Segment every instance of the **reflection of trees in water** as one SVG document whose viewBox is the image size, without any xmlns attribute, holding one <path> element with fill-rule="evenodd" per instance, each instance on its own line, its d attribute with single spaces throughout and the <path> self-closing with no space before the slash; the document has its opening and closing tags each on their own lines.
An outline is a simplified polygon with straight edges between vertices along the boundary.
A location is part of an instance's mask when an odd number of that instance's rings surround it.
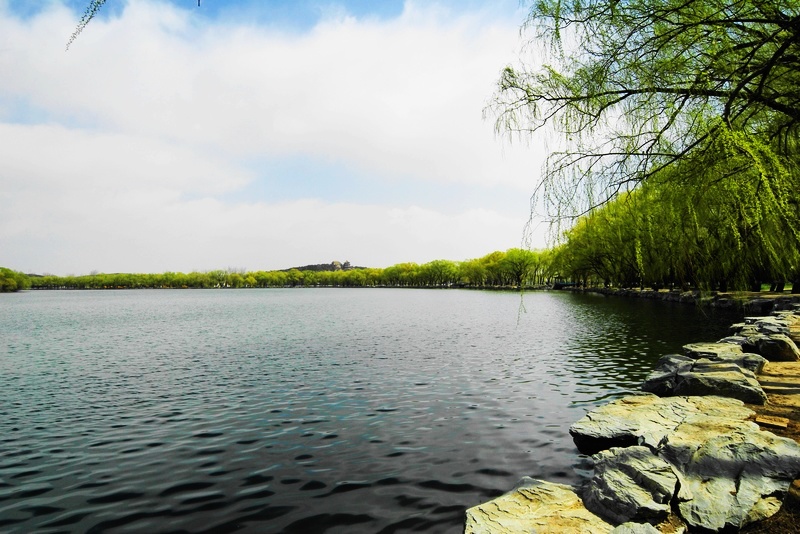
<svg viewBox="0 0 800 534">
<path fill-rule="evenodd" d="M 520 297 L 518 312 L 517 317 L 517 326 L 519 326 L 522 316 L 527 313 L 527 309 L 525 308 L 524 301 L 524 291 L 521 290 L 519 293 Z"/>
<path fill-rule="evenodd" d="M 608 390 L 611 395 L 639 389 L 639 385 L 661 356 L 671 353 L 680 353 L 683 345 L 691 342 L 714 341 L 726 335 L 731 324 L 741 319 L 736 312 L 717 310 L 704 310 L 692 306 L 656 301 L 606 297 L 594 295 L 571 294 L 567 296 L 571 305 L 572 334 L 564 337 L 564 365 L 577 377 L 579 393 L 582 389 L 587 393 L 598 388 Z"/>
</svg>

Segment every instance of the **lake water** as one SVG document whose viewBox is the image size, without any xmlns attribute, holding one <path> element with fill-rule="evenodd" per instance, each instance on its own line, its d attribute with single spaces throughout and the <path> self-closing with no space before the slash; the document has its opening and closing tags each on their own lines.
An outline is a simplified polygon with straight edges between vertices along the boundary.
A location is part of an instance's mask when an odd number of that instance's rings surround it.
<svg viewBox="0 0 800 534">
<path fill-rule="evenodd" d="M 577 454 L 567 429 L 591 407 L 634 390 L 661 355 L 679 350 L 683 343 L 719 339 L 739 317 L 719 314 L 709 316 L 691 306 L 554 292 L 524 294 L 457 290 L 348 289 L 174 290 L 40 292 L 0 295 L 0 532 L 300 532 L 461 532 L 466 509 L 511 489 L 522 475 L 576 485 L 587 475 L 585 458 Z"/>
</svg>

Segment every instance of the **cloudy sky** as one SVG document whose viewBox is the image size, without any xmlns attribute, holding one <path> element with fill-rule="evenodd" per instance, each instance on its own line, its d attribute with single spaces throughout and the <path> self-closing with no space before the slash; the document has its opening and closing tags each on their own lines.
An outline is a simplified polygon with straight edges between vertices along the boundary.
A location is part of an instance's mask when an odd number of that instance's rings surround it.
<svg viewBox="0 0 800 534">
<path fill-rule="evenodd" d="M 492 120 L 482 116 L 501 68 L 518 60 L 522 44 L 518 30 L 524 16 L 517 0 L 203 0 L 199 8 L 194 0 L 110 0 L 67 51 L 65 46 L 89 0 L 0 0 L 0 266 L 34 273 L 153 272 L 242 268 L 254 270 L 347 260 L 356 265 L 383 267 L 406 261 L 462 260 L 521 245 L 529 200 L 543 160 L 539 147 L 512 144 L 495 135 Z"/>
</svg>

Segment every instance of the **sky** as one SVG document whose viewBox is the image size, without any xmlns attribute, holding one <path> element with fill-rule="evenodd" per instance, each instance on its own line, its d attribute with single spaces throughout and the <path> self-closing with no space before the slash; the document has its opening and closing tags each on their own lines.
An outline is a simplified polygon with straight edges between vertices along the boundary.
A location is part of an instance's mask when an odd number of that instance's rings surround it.
<svg viewBox="0 0 800 534">
<path fill-rule="evenodd" d="M 518 30 L 526 15 L 518 0 L 272 0 L 175 0 L 110 0 L 66 51 L 65 47 L 89 0 L 0 0 L 0 265 L 26 273 L 76 275 L 94 272 L 183 272 L 222 269 L 268 270 L 335 261 L 371 267 L 445 259 L 460 261 L 522 245 L 530 199 L 544 159 L 541 144 L 511 142 L 496 134 L 492 117 L 484 114 L 502 67 L 518 61 L 524 44 Z M 544 229 L 535 234 L 533 246 L 545 246 Z"/>
</svg>

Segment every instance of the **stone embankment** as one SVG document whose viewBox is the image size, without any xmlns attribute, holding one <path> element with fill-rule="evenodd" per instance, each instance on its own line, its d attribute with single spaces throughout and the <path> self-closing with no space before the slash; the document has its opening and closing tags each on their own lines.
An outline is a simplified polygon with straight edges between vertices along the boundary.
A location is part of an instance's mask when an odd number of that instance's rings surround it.
<svg viewBox="0 0 800 534">
<path fill-rule="evenodd" d="M 722 309 L 741 308 L 751 315 L 767 315 L 774 311 L 789 310 L 796 304 L 800 304 L 800 295 L 796 294 L 787 295 L 787 294 L 740 292 L 703 292 L 696 290 L 691 291 L 669 290 L 606 288 L 570 288 L 569 291 L 595 293 L 610 296 L 616 296 L 673 302 L 694 305 L 699 305 Z"/>
<path fill-rule="evenodd" d="M 579 489 L 524 477 L 513 491 L 466 511 L 466 534 L 504 534 L 555 532 L 665 533 L 734 531 L 776 515 L 800 471 L 800 444 L 796 441 L 800 399 L 800 303 L 772 301 L 773 315 L 750 317 L 732 327 L 732 335 L 717 342 L 685 345 L 683 354 L 665 355 L 642 385 L 643 393 L 622 398 L 592 410 L 569 429 L 580 452 L 593 455 L 594 476 Z M 780 436 L 765 428 L 789 435 Z"/>
</svg>

